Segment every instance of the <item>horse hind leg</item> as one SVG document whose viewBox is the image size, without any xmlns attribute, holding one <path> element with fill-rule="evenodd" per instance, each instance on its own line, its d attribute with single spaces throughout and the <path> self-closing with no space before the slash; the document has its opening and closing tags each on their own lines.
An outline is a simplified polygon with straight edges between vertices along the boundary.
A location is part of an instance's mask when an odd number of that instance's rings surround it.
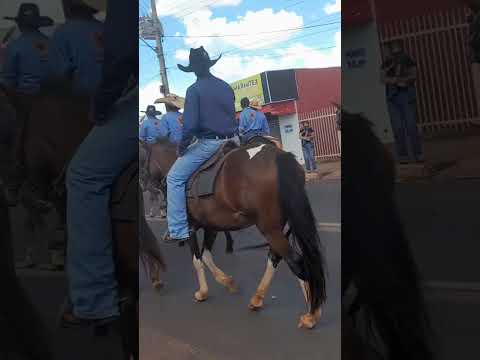
<svg viewBox="0 0 480 360">
<path fill-rule="evenodd" d="M 315 327 L 321 316 L 321 308 L 311 309 L 310 303 L 309 284 L 306 280 L 306 276 L 302 258 L 295 254 L 291 253 L 285 260 L 293 273 L 297 276 L 303 294 L 307 305 L 308 311 L 307 313 L 301 316 L 298 324 L 298 328 L 304 328 L 311 329 Z"/>
<path fill-rule="evenodd" d="M 306 271 L 302 257 L 295 253 L 291 247 L 286 236 L 281 231 L 274 234 L 276 235 L 267 236 L 267 239 L 273 251 L 280 255 L 284 258 L 292 272 L 296 275 L 299 280 L 302 291 L 308 308 L 308 312 L 300 317 L 298 325 L 299 328 L 304 328 L 313 329 L 320 318 L 321 314 L 321 309 L 311 309 L 309 304 L 310 304 L 309 284 L 307 281 Z"/>
<path fill-rule="evenodd" d="M 200 251 L 198 244 L 198 240 L 196 234 L 193 234 L 188 241 L 190 247 L 191 253 L 193 260 L 193 265 L 196 271 L 197 277 L 199 284 L 199 290 L 195 292 L 194 297 L 195 301 L 200 302 L 207 300 L 208 296 L 208 286 L 205 273 L 205 268 Z"/>
<path fill-rule="evenodd" d="M 250 300 L 249 309 L 253 311 L 257 311 L 263 308 L 263 303 L 264 299 L 273 279 L 276 269 L 278 265 L 282 259 L 282 257 L 276 254 L 271 249 L 268 254 L 267 267 L 261 281 L 258 286 L 256 291 L 254 295 Z"/>
<path fill-rule="evenodd" d="M 225 274 L 221 269 L 217 267 L 213 260 L 212 253 L 211 253 L 215 239 L 218 233 L 209 231 L 205 231 L 202 253 L 202 261 L 208 268 L 211 272 L 217 282 L 223 286 L 227 288 L 230 293 L 234 293 L 238 291 L 238 288 L 235 283 L 232 277 Z"/>
</svg>

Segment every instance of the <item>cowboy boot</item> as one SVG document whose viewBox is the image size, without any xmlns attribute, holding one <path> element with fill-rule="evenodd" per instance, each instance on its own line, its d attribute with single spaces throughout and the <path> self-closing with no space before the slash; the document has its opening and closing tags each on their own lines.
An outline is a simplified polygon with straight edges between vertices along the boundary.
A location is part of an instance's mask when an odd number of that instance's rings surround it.
<svg viewBox="0 0 480 360">
<path fill-rule="evenodd" d="M 40 264 L 39 267 L 41 270 L 50 271 L 63 271 L 64 269 L 65 263 L 65 259 L 64 252 L 61 250 L 50 250 L 50 262 L 46 264 Z"/>
<path fill-rule="evenodd" d="M 33 259 L 33 249 L 31 248 L 27 248 L 26 250 L 25 257 L 22 261 L 16 262 L 15 267 L 18 269 L 26 269 L 35 267 L 36 265 Z"/>
</svg>

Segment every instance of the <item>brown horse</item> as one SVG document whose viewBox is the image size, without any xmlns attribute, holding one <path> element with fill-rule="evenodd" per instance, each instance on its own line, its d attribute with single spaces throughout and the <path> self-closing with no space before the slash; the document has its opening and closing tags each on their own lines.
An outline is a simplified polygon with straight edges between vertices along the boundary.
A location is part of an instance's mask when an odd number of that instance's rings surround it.
<svg viewBox="0 0 480 360">
<path fill-rule="evenodd" d="M 140 183 L 142 190 L 150 194 L 150 201 L 155 202 L 159 202 L 159 193 L 161 192 L 166 200 L 166 188 L 165 179 L 166 173 L 161 174 L 157 170 L 155 178 L 151 177 L 150 171 L 156 168 L 155 164 L 151 161 L 150 152 L 150 145 L 139 139 L 139 156 L 140 178 Z M 224 233 L 226 240 L 226 253 L 233 253 L 233 237 L 229 231 L 225 231 Z M 145 166 L 148 161 L 149 167 Z"/>
<path fill-rule="evenodd" d="M 39 316 L 17 278 L 14 267 L 14 259 L 12 237 L 9 220 L 9 210 L 5 200 L 2 186 L 0 184 L 0 277 L 4 291 L 0 297 L 0 359 L 9 359 L 10 355 L 17 354 L 28 360 L 48 360 L 53 359 L 53 354 L 48 333 Z"/>
<path fill-rule="evenodd" d="M 44 210 L 38 204 L 52 203 L 59 214 L 61 219 L 65 220 L 65 189 L 64 178 L 66 169 L 77 148 L 92 128 L 88 115 L 89 107 L 88 99 L 74 96 L 68 91 L 61 92 L 56 89 L 44 92 L 32 99 L 30 115 L 24 129 L 23 149 L 25 173 L 22 194 L 22 202 L 29 211 L 36 212 Z M 138 261 L 140 257 L 147 266 L 154 286 L 160 286 L 159 272 L 164 265 L 155 238 L 150 234 L 148 226 L 141 225 L 145 222 L 143 213 L 136 211 L 136 206 L 142 205 L 141 199 L 138 199 L 138 171 L 136 176 L 125 184 L 124 195 L 114 207 L 112 203 L 112 231 L 115 247 L 115 260 L 120 294 L 122 301 L 121 319 L 126 359 L 132 356 L 138 360 Z M 117 217 L 114 209 L 123 207 L 134 209 L 127 216 Z M 9 93 L 10 97 L 16 95 Z"/>
<path fill-rule="evenodd" d="M 201 252 L 195 235 L 189 242 L 200 287 L 194 296 L 197 301 L 207 300 L 208 288 L 204 267 L 207 266 L 217 281 L 233 292 L 236 288 L 234 281 L 215 265 L 211 252 L 212 247 L 217 231 L 239 230 L 255 225 L 265 237 L 270 247 L 266 271 L 249 306 L 251 310 L 257 310 L 263 307 L 263 300 L 271 283 L 276 268 L 281 259 L 285 259 L 293 273 L 298 277 L 309 311 L 299 319 L 299 327 L 313 328 L 320 318 L 322 305 L 326 298 L 324 265 L 316 222 L 306 192 L 304 171 L 293 155 L 285 152 L 272 145 L 261 144 L 237 148 L 228 153 L 216 180 L 214 195 L 206 197 L 188 199 L 188 207 L 190 223 L 196 231 L 202 227 L 206 233 Z M 176 147 L 165 140 L 161 140 L 152 146 L 151 174 L 154 179 L 166 174 L 177 158 Z M 293 235 L 289 241 L 284 232 L 287 223 Z"/>
</svg>

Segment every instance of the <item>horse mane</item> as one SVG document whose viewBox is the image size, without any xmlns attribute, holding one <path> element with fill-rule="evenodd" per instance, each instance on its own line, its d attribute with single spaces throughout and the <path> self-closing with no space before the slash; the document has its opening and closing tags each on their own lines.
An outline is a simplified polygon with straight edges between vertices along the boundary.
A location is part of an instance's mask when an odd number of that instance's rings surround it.
<svg viewBox="0 0 480 360">
<path fill-rule="evenodd" d="M 354 318 L 361 321 L 367 330 L 362 336 L 374 342 L 380 338 L 388 353 L 386 360 L 418 358 L 429 360 L 433 358 L 429 342 L 430 327 L 420 283 L 420 277 L 413 255 L 397 206 L 395 196 L 395 162 L 384 145 L 374 132 L 372 124 L 365 115 L 342 111 L 342 197 L 348 200 L 348 206 L 342 207 L 342 279 L 353 283 L 357 289 Z M 348 284 L 344 283 L 342 290 L 344 293 Z"/>
</svg>

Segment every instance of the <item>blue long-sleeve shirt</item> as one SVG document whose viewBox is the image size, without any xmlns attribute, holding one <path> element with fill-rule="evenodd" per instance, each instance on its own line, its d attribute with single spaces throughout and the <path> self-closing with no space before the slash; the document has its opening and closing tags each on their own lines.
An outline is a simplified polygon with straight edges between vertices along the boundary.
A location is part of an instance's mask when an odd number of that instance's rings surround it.
<svg viewBox="0 0 480 360">
<path fill-rule="evenodd" d="M 207 77 L 199 79 L 187 89 L 184 113 L 184 123 L 182 139 L 182 143 L 189 143 L 193 137 L 201 138 L 207 136 L 231 136 L 237 132 L 238 125 L 236 121 L 235 114 L 234 92 L 228 83 L 211 75 Z"/>
<path fill-rule="evenodd" d="M 268 122 L 264 114 L 260 111 L 256 111 L 251 108 L 246 108 L 240 113 L 239 128 L 241 134 L 247 134 L 250 132 L 254 132 L 258 134 L 266 135 L 270 135 L 270 131 L 269 127 Z"/>
<path fill-rule="evenodd" d="M 143 121 L 139 128 L 139 138 L 144 141 L 150 144 L 155 142 L 159 137 L 164 137 L 168 136 L 167 129 L 162 125 L 162 121 L 155 117 L 147 115 Z"/>
<path fill-rule="evenodd" d="M 51 75 L 55 77 L 64 77 L 73 72 L 73 83 L 74 89 L 78 92 L 89 94 L 93 94 L 101 78 L 104 53 L 103 39 L 104 27 L 103 23 L 95 19 L 73 19 L 68 21 L 57 29 L 52 37 L 50 45 L 49 60 Z"/>
<path fill-rule="evenodd" d="M 164 115 L 163 115 L 160 121 L 160 125 L 162 136 L 168 136 L 170 142 L 177 144 L 182 140 L 182 130 L 183 132 L 182 126 L 180 123 L 179 118 L 182 114 L 179 112 L 168 112 Z"/>
<path fill-rule="evenodd" d="M 48 77 L 48 37 L 39 31 L 24 32 L 16 39 L 11 42 L 7 47 L 2 72 L 0 77 L 2 82 L 7 86 L 17 89 L 17 91 L 30 94 L 40 91 L 41 83 Z"/>
<path fill-rule="evenodd" d="M 96 93 L 94 101 L 95 111 L 95 121 L 100 122 L 104 121 L 108 112 L 116 101 L 120 98 L 123 92 L 127 87 L 129 79 L 133 76 L 138 81 L 138 2 L 127 0 L 129 1 L 108 0 L 107 7 L 107 12 L 104 29 L 104 59 L 101 80 Z"/>
</svg>

